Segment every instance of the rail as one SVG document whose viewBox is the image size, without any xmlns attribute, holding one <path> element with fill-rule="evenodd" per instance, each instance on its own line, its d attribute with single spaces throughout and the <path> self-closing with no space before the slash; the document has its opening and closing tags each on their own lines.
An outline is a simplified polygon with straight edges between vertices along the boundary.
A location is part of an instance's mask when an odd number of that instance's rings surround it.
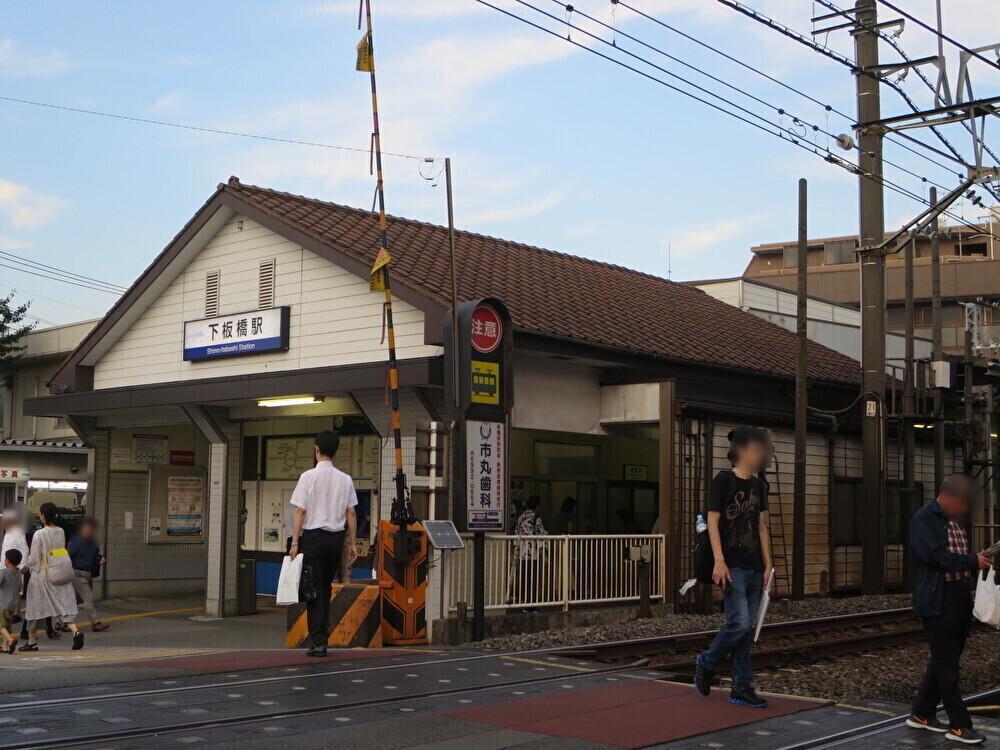
<svg viewBox="0 0 1000 750">
<path fill-rule="evenodd" d="M 652 534 L 588 535 L 552 535 L 520 536 L 499 534 L 486 536 L 485 552 L 486 610 L 529 609 L 560 606 L 564 611 L 575 605 L 595 605 L 634 602 L 640 598 L 640 563 L 627 559 L 630 547 L 648 547 L 651 600 L 664 599 L 663 563 L 665 551 L 665 536 Z M 443 560 L 443 586 L 446 611 L 456 612 L 461 601 L 471 606 L 473 599 L 473 548 L 470 535 L 464 535 L 469 541 L 464 549 L 445 553 Z"/>
</svg>

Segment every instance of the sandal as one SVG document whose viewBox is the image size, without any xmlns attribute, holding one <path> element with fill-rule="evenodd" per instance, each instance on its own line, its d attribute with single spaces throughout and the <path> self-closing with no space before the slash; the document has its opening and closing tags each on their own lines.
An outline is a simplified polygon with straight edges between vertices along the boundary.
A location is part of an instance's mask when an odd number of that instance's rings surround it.
<svg viewBox="0 0 1000 750">
<path fill-rule="evenodd" d="M 16 638 L 12 638 L 7 644 L 7 650 L 8 654 L 13 655 L 17 649 L 18 640 Z"/>
<path fill-rule="evenodd" d="M 26 643 L 21 646 L 19 650 L 23 652 L 37 652 L 39 649 L 37 643 L 31 644 L 33 643 Z"/>
<path fill-rule="evenodd" d="M 102 632 L 108 630 L 111 625 L 100 622 L 96 622 L 92 627 L 92 632 Z"/>
<path fill-rule="evenodd" d="M 83 631 L 78 630 L 73 637 L 73 641 L 72 650 L 79 650 L 83 648 L 84 644 L 84 635 Z"/>
</svg>

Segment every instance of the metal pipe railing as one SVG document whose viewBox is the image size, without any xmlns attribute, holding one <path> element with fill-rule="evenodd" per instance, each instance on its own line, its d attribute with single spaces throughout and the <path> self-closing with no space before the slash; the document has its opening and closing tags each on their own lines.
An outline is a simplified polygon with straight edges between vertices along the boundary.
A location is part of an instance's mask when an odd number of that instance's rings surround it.
<svg viewBox="0 0 1000 750">
<path fill-rule="evenodd" d="M 627 559 L 628 548 L 648 546 L 650 554 L 651 598 L 663 601 L 665 593 L 661 562 L 665 553 L 665 536 L 660 534 L 569 535 L 523 536 L 486 535 L 485 554 L 486 586 L 485 595 L 487 610 L 559 607 L 566 610 L 575 605 L 622 603 L 637 601 L 640 597 L 640 563 Z M 459 602 L 471 602 L 473 594 L 473 552 L 471 544 L 464 549 L 450 552 L 443 559 L 443 583 L 446 610 L 450 613 L 457 611 Z"/>
</svg>

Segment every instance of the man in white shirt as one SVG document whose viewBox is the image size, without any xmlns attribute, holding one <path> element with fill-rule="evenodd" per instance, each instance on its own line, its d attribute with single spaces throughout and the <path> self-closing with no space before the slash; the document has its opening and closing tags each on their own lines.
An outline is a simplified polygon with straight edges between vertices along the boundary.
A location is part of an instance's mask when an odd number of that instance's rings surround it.
<svg viewBox="0 0 1000 750">
<path fill-rule="evenodd" d="M 356 511 L 357 499 L 352 478 L 334 466 L 332 460 L 339 446 L 339 438 L 334 431 L 322 431 L 316 437 L 314 443 L 315 467 L 302 473 L 290 501 L 296 509 L 294 526 L 289 554 L 294 559 L 301 551 L 304 556 L 304 565 L 311 569 L 317 597 L 307 603 L 310 646 L 308 656 L 323 657 L 327 655 L 327 641 L 329 634 L 329 611 L 331 596 L 331 585 L 335 574 L 339 571 L 346 543 L 348 567 L 357 557 L 356 543 Z"/>
<path fill-rule="evenodd" d="M 11 549 L 17 549 L 25 560 L 28 558 L 28 547 L 25 535 L 19 524 L 19 514 L 15 508 L 6 508 L 0 516 L 0 521 L 2 521 L 3 533 L 2 547 L 0 547 L 0 560 L 4 559 L 7 551 Z"/>
</svg>

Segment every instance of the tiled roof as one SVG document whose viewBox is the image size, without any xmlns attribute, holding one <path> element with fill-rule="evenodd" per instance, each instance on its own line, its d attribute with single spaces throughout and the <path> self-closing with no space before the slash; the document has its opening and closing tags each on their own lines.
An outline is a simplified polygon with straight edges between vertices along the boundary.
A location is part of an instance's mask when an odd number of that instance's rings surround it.
<svg viewBox="0 0 1000 750">
<path fill-rule="evenodd" d="M 618 266 L 460 230 L 456 234 L 459 299 L 493 296 L 505 302 L 518 329 L 692 363 L 713 365 L 787 377 L 795 377 L 796 337 L 786 330 L 718 300 L 693 287 Z M 221 188 L 273 217 L 351 257 L 371 264 L 380 245 L 376 214 L 363 210 L 240 183 L 235 177 Z M 450 306 L 450 276 L 447 227 L 390 216 L 389 232 L 394 284 L 403 284 L 443 305 Z M 810 379 L 854 385 L 860 382 L 860 363 L 812 341 L 808 342 Z"/>
</svg>

